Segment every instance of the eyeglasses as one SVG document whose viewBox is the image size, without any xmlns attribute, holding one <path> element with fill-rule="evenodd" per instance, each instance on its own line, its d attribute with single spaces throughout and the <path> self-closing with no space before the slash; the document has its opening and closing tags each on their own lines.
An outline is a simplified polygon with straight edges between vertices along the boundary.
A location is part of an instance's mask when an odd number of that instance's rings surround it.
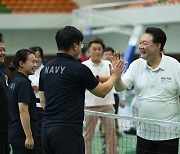
<svg viewBox="0 0 180 154">
<path fill-rule="evenodd" d="M 79 44 L 81 45 L 81 50 L 84 46 L 84 44 L 83 43 Z"/>
</svg>

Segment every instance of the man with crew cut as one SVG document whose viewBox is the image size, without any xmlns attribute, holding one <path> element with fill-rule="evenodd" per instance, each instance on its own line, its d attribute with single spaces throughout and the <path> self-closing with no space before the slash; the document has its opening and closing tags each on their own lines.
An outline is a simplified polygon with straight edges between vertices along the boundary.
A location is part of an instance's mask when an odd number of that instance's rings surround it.
<svg viewBox="0 0 180 154">
<path fill-rule="evenodd" d="M 40 98 L 41 103 L 44 108 L 42 127 L 42 138 L 43 154 L 85 154 L 84 141 L 82 134 L 83 123 L 84 117 L 84 106 L 85 90 L 87 89 L 96 96 L 103 97 L 110 91 L 118 78 L 121 74 L 123 70 L 126 63 L 121 60 L 118 62 L 112 71 L 112 74 L 108 81 L 104 83 L 99 83 L 88 67 L 78 62 L 77 59 L 83 47 L 82 41 L 83 39 L 83 35 L 79 30 L 72 26 L 67 26 L 58 30 L 55 37 L 58 49 L 58 52 L 56 58 L 45 65 L 40 74 L 40 80 L 39 84 Z"/>
</svg>

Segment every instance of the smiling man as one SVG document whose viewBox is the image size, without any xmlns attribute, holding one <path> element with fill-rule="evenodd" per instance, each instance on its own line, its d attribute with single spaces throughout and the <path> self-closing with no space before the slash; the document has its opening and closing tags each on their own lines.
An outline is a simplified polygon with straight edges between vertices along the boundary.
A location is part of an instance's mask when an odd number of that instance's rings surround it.
<svg viewBox="0 0 180 154">
<path fill-rule="evenodd" d="M 115 124 L 115 120 L 113 119 L 108 118 L 89 115 L 86 115 L 85 120 L 86 123 L 84 129 L 85 144 L 86 150 L 86 154 L 91 154 L 92 152 L 91 146 L 95 130 L 96 125 L 99 119 L 101 120 L 104 131 L 106 146 L 106 153 L 111 154 L 109 153 L 116 154 L 117 154 L 117 144 Z M 110 72 L 110 68 L 111 62 L 102 59 L 103 51 L 103 50 L 105 46 L 102 40 L 100 39 L 96 39 L 89 42 L 89 53 L 90 59 L 82 63 L 87 66 L 98 79 L 101 82 L 105 82 L 102 79 L 106 81 L 109 77 L 111 73 Z M 100 98 L 96 96 L 94 96 L 91 92 L 87 91 L 86 90 L 85 97 L 85 104 L 86 110 L 94 111 L 98 112 L 111 113 L 111 114 L 115 113 L 115 110 L 113 106 L 115 103 L 113 92 L 113 90 L 111 90 L 104 98 Z"/>
<path fill-rule="evenodd" d="M 180 120 L 180 105 L 179 101 L 180 89 L 180 65 L 178 61 L 168 56 L 162 54 L 163 49 L 166 42 L 166 34 L 160 28 L 152 27 L 148 27 L 145 31 L 140 40 L 139 49 L 141 57 L 133 62 L 130 66 L 126 73 L 118 81 L 115 86 L 116 90 L 121 91 L 134 86 L 138 104 L 139 117 L 145 118 L 176 122 Z M 158 124 L 154 125 L 151 124 L 139 123 L 138 127 L 137 136 L 137 154 L 142 154 L 149 153 L 153 154 L 157 153 L 178 154 L 178 147 L 179 141 L 178 128 L 171 126 L 163 126 Z"/>
<path fill-rule="evenodd" d="M 4 42 L 2 38 L 2 34 L 0 32 L 0 154 L 8 154 L 9 152 L 8 134 L 8 100 L 7 83 L 7 79 L 4 73 L 4 71 L 2 65 L 4 64 L 5 56 L 5 49 Z"/>
</svg>

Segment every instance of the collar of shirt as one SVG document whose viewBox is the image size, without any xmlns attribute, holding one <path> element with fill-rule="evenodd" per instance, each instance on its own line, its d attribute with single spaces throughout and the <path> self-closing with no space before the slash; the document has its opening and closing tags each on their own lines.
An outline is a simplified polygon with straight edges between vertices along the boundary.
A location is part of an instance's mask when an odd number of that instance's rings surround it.
<svg viewBox="0 0 180 154">
<path fill-rule="evenodd" d="M 64 53 L 57 53 L 57 58 L 61 58 L 70 59 L 78 62 L 79 61 L 72 56 L 68 54 Z"/>
<path fill-rule="evenodd" d="M 154 70 L 152 70 L 153 69 L 147 64 L 147 60 L 146 63 L 146 68 L 150 69 L 153 71 L 157 71 L 157 70 L 162 69 L 160 70 L 165 70 L 166 66 L 165 54 L 164 56 L 162 53 L 162 56 L 159 66 L 156 68 Z"/>
<path fill-rule="evenodd" d="M 21 77 L 27 79 L 31 84 L 31 80 L 29 80 L 29 78 L 24 74 L 20 72 L 17 72 L 16 76 Z"/>
<path fill-rule="evenodd" d="M 91 58 L 89 59 L 92 65 L 95 66 L 102 66 L 103 64 L 103 62 L 101 58 L 100 60 L 100 64 L 97 64 L 93 63 L 92 59 Z"/>
</svg>

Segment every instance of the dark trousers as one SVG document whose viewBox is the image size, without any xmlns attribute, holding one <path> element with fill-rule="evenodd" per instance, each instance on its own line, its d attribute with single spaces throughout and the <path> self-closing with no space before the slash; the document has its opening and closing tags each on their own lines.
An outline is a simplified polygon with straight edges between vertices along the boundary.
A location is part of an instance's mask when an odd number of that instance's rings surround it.
<svg viewBox="0 0 180 154">
<path fill-rule="evenodd" d="M 43 108 L 37 107 L 38 121 L 37 136 L 37 148 L 38 154 L 43 154 L 42 145 L 41 136 L 42 122 L 43 112 Z"/>
<path fill-rule="evenodd" d="M 25 138 L 24 137 L 20 138 L 16 138 L 18 137 L 14 138 L 9 138 L 13 151 L 13 154 L 38 154 L 37 151 L 36 145 L 36 141 L 34 138 L 35 145 L 33 149 L 31 150 L 26 148 L 25 145 Z"/>
<path fill-rule="evenodd" d="M 55 127 L 50 127 L 42 128 L 42 137 L 43 153 L 46 154 L 84 154 L 85 152 L 84 139 L 82 135 L 82 128 L 75 127 L 71 126 L 53 126 Z"/>
<path fill-rule="evenodd" d="M 115 104 L 113 105 L 115 110 L 115 114 L 119 113 L 118 112 L 119 104 L 119 98 L 118 94 L 114 93 L 116 94 L 114 94 Z"/>
<path fill-rule="evenodd" d="M 138 136 L 137 137 L 137 142 L 136 153 L 139 154 L 178 154 L 179 138 L 169 140 L 157 141 L 147 140 L 142 138 Z"/>
<path fill-rule="evenodd" d="M 116 94 L 114 94 L 115 104 L 113 105 L 115 110 L 115 114 L 119 113 L 118 112 L 119 106 L 119 100 L 120 102 L 118 94 L 114 93 Z M 115 125 L 117 132 L 119 128 L 118 123 L 118 119 L 115 119 Z"/>
<path fill-rule="evenodd" d="M 0 154 L 9 154 L 10 153 L 9 144 L 8 137 L 8 133 L 0 133 Z"/>
</svg>

